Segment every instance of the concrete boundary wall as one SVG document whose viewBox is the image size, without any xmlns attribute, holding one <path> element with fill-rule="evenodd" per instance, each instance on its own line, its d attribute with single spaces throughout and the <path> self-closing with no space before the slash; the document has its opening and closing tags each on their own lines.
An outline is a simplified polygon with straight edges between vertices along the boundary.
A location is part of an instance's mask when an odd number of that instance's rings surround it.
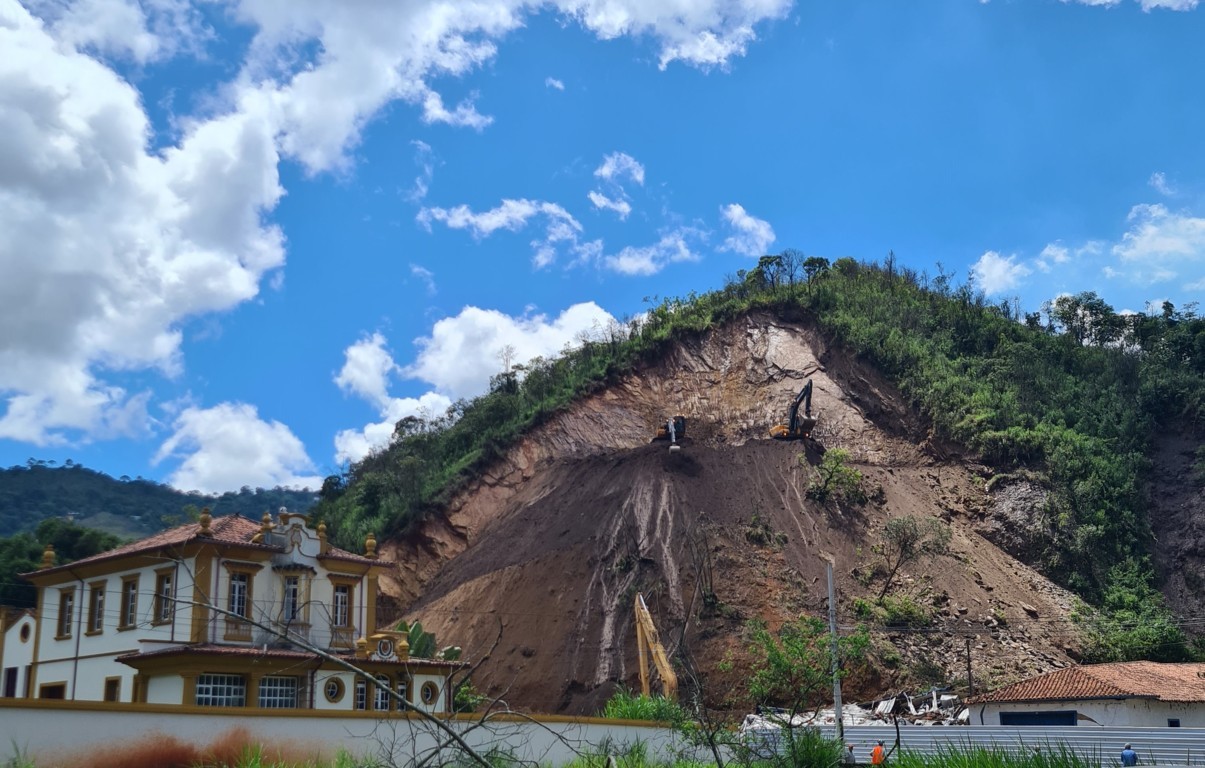
<svg viewBox="0 0 1205 768">
<path fill-rule="evenodd" d="M 36 700 L 0 700 L 0 765 L 17 751 L 38 761 L 40 767 L 96 749 L 124 745 L 165 734 L 187 743 L 205 747 L 238 728 L 270 746 L 287 746 L 331 759 L 341 748 L 357 756 L 382 756 L 386 751 L 399 766 L 435 747 L 441 734 L 432 725 L 412 716 L 377 717 L 375 713 L 334 713 L 309 710 L 280 711 L 215 709 L 213 714 L 186 713 L 167 706 Z M 560 766 L 585 753 L 621 754 L 629 745 L 643 744 L 650 758 L 672 760 L 682 744 L 671 730 L 648 723 L 548 716 L 535 718 L 513 715 L 492 716 L 487 727 L 473 728 L 479 716 L 458 716 L 450 719 L 472 747 L 483 752 L 499 751 L 523 760 L 550 766 Z"/>
<path fill-rule="evenodd" d="M 101 747 L 127 744 L 162 733 L 203 747 L 237 728 L 270 745 L 287 745 L 331 757 L 341 748 L 357 756 L 381 756 L 386 750 L 399 765 L 437 745 L 435 730 L 416 718 L 395 715 L 382 719 L 371 713 L 335 713 L 300 710 L 289 711 L 215 709 L 213 713 L 183 712 L 173 706 L 121 705 L 81 702 L 0 699 L 0 764 L 9 758 L 14 748 L 51 766 L 56 758 Z M 900 726 L 901 749 L 924 754 L 972 746 L 994 747 L 1008 751 L 1058 751 L 1062 745 L 1081 756 L 1099 759 L 1103 765 L 1117 765 L 1122 744 L 1132 742 L 1142 765 L 1205 765 L 1205 728 L 1021 727 L 983 726 Z M 548 766 L 560 766 L 585 753 L 621 754 L 629 746 L 641 744 L 651 760 L 669 762 L 688 749 L 672 730 L 645 722 L 547 716 L 504 715 L 493 718 L 487 728 L 470 729 L 478 721 L 474 715 L 449 718 L 475 749 L 508 753 L 514 757 Z M 845 728 L 845 741 L 854 744 L 858 762 L 869 762 L 870 747 L 880 738 L 889 746 L 895 742 L 895 729 L 888 726 L 858 726 Z M 711 763 L 708 753 L 694 752 L 696 759 Z M 832 737 L 836 735 L 830 725 L 821 730 Z"/>
<path fill-rule="evenodd" d="M 1141 765 L 1205 765 L 1205 728 L 1185 728 L 1149 727 L 1131 728 L 1084 726 L 1053 727 L 1027 726 L 900 726 L 901 750 L 930 754 L 946 749 L 972 746 L 993 747 L 1013 753 L 1038 749 L 1057 752 L 1061 745 L 1081 756 L 1099 758 L 1103 765 L 1120 765 L 1119 753 L 1125 743 L 1131 743 L 1139 755 Z M 870 749 L 880 738 L 890 747 L 896 739 L 895 728 L 888 726 L 854 726 L 845 728 L 845 741 L 855 745 L 855 755 L 860 762 L 869 762 Z M 835 736 L 835 728 L 827 726 L 821 730 L 831 736 Z"/>
</svg>

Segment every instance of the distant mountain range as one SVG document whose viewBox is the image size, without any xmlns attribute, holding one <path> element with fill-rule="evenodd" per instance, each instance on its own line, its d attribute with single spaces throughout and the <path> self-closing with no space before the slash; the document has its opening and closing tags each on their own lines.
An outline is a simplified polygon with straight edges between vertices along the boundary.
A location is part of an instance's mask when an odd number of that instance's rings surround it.
<svg viewBox="0 0 1205 768">
<path fill-rule="evenodd" d="M 64 465 L 31 459 L 27 464 L 0 470 L 0 535 L 10 535 L 33 530 L 44 519 L 56 517 L 69 519 L 81 525 L 109 532 L 124 538 L 141 537 L 187 520 L 191 508 L 208 507 L 214 515 L 237 514 L 253 518 L 283 506 L 292 511 L 306 512 L 316 503 L 317 495 L 312 492 L 276 488 L 268 489 L 247 487 L 218 495 L 184 492 L 151 480 L 123 476 L 117 479 L 68 460 Z"/>
</svg>

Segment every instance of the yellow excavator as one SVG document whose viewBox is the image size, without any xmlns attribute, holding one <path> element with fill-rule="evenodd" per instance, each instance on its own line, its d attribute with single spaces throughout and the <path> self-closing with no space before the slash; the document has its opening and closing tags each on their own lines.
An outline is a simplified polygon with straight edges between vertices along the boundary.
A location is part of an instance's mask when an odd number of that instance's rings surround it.
<svg viewBox="0 0 1205 768">
<path fill-rule="evenodd" d="M 642 694 L 648 698 L 651 694 L 648 660 L 650 655 L 661 679 L 663 697 L 676 702 L 678 681 L 667 654 L 660 640 L 655 626 L 641 593 L 637 593 L 635 600 L 635 618 Z"/>
<path fill-rule="evenodd" d="M 659 426 L 652 440 L 654 442 L 664 440 L 670 441 L 669 451 L 674 452 L 679 451 L 681 447 L 680 444 L 685 437 L 686 429 L 686 418 L 681 415 L 677 415 Z"/>
<path fill-rule="evenodd" d="M 782 440 L 794 440 L 808 438 L 819 420 L 811 414 L 811 400 L 813 383 L 810 377 L 790 407 L 787 425 L 780 424 L 772 426 L 770 430 L 770 437 Z M 803 417 L 798 414 L 801 404 L 804 409 Z"/>
</svg>

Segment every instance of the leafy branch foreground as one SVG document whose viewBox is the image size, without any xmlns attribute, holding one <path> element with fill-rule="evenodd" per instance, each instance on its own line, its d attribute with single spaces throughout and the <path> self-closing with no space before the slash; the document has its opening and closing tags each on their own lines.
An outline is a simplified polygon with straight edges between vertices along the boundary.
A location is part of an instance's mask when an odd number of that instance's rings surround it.
<svg viewBox="0 0 1205 768">
<path fill-rule="evenodd" d="M 497 459 L 524 434 L 583 396 L 596 392 L 638 367 L 659 360 L 676 342 L 694 338 L 752 311 L 814 326 L 835 348 L 872 365 L 897 386 L 931 425 L 935 444 L 955 446 L 1004 475 L 1025 475 L 1040 487 L 1047 500 L 1034 516 L 1039 529 L 1028 561 L 1099 608 L 1134 581 L 1116 578 L 1116 564 L 1131 564 L 1147 587 L 1155 587 L 1150 555 L 1153 540 L 1147 496 L 1152 440 L 1159 429 L 1200 435 L 1205 414 L 1205 321 L 1192 305 L 1179 310 L 1168 302 L 1152 313 L 1119 314 L 1093 293 L 1062 297 L 1039 311 L 1024 313 L 1009 301 L 993 304 L 970 283 L 957 287 L 941 269 L 936 278 L 897 266 L 892 256 L 880 264 L 825 260 L 789 251 L 762 258 L 755 269 L 740 272 L 718 291 L 655 303 L 641 319 L 600 328 L 557 357 L 505 368 L 482 397 L 455 403 L 447 413 L 407 418 L 397 424 L 391 445 L 325 481 L 315 516 L 325 519 L 342 546 L 352 546 L 370 532 L 385 536 L 403 531 L 446 503 L 458 489 Z M 1167 634 L 1125 645 L 1134 658 L 1174 661 L 1188 657 L 1184 634 L 1173 622 Z M 1143 625 L 1169 613 L 1161 601 L 1144 603 Z M 815 492 L 823 495 L 834 487 L 822 474 Z"/>
</svg>

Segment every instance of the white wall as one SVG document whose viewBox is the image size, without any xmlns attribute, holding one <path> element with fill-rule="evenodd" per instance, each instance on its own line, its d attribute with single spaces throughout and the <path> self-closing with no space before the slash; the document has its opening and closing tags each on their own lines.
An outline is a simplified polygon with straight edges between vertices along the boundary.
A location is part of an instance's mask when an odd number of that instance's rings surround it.
<svg viewBox="0 0 1205 768">
<path fill-rule="evenodd" d="M 13 624 L 0 639 L 4 644 L 0 673 L 9 668 L 17 668 L 17 685 L 15 693 L 17 698 L 23 697 L 25 693 L 28 668 L 32 661 L 35 644 L 36 622 L 33 616 L 25 615 Z M 0 695 L 3 691 L 4 677 L 0 676 Z M 24 630 L 27 639 L 22 640 L 21 636 Z"/>
<path fill-rule="evenodd" d="M 57 702 L 22 702 L 20 707 L 0 701 L 0 742 L 47 764 L 66 754 L 86 752 L 110 745 L 129 745 L 144 736 L 165 732 L 183 741 L 205 746 L 238 727 L 263 740 L 268 746 L 283 745 L 331 758 L 340 747 L 358 756 L 377 755 L 382 744 L 388 746 L 399 765 L 436 744 L 434 727 L 411 717 L 391 717 L 383 721 L 370 713 L 338 716 L 325 713 L 261 714 L 250 711 L 233 714 L 185 714 L 147 705 L 127 705 L 117 710 L 99 705 Z M 623 750 L 623 745 L 644 744 L 650 758 L 669 760 L 680 746 L 671 730 L 647 725 L 589 719 L 541 718 L 535 723 L 517 719 L 492 721 L 490 727 L 474 730 L 465 737 L 476 747 L 511 750 L 519 759 L 557 767 L 575 759 L 579 751 L 597 751 L 603 744 L 612 744 L 611 755 Z M 474 720 L 452 721 L 462 731 Z"/>
<path fill-rule="evenodd" d="M 147 703 L 152 704 L 181 705 L 184 693 L 184 685 L 183 678 L 176 676 L 159 676 L 147 680 Z M 129 697 L 123 689 L 123 701 L 128 701 Z"/>
<path fill-rule="evenodd" d="M 1091 700 L 1038 703 L 993 703 L 971 706 L 971 723 L 979 725 L 1000 725 L 1000 712 L 1030 712 L 1075 710 L 1080 716 L 1078 726 L 1167 727 L 1169 719 L 1180 719 L 1181 727 L 1190 728 L 1205 727 L 1205 702 L 1196 704 L 1164 702 L 1132 698 L 1121 700 Z"/>
</svg>

